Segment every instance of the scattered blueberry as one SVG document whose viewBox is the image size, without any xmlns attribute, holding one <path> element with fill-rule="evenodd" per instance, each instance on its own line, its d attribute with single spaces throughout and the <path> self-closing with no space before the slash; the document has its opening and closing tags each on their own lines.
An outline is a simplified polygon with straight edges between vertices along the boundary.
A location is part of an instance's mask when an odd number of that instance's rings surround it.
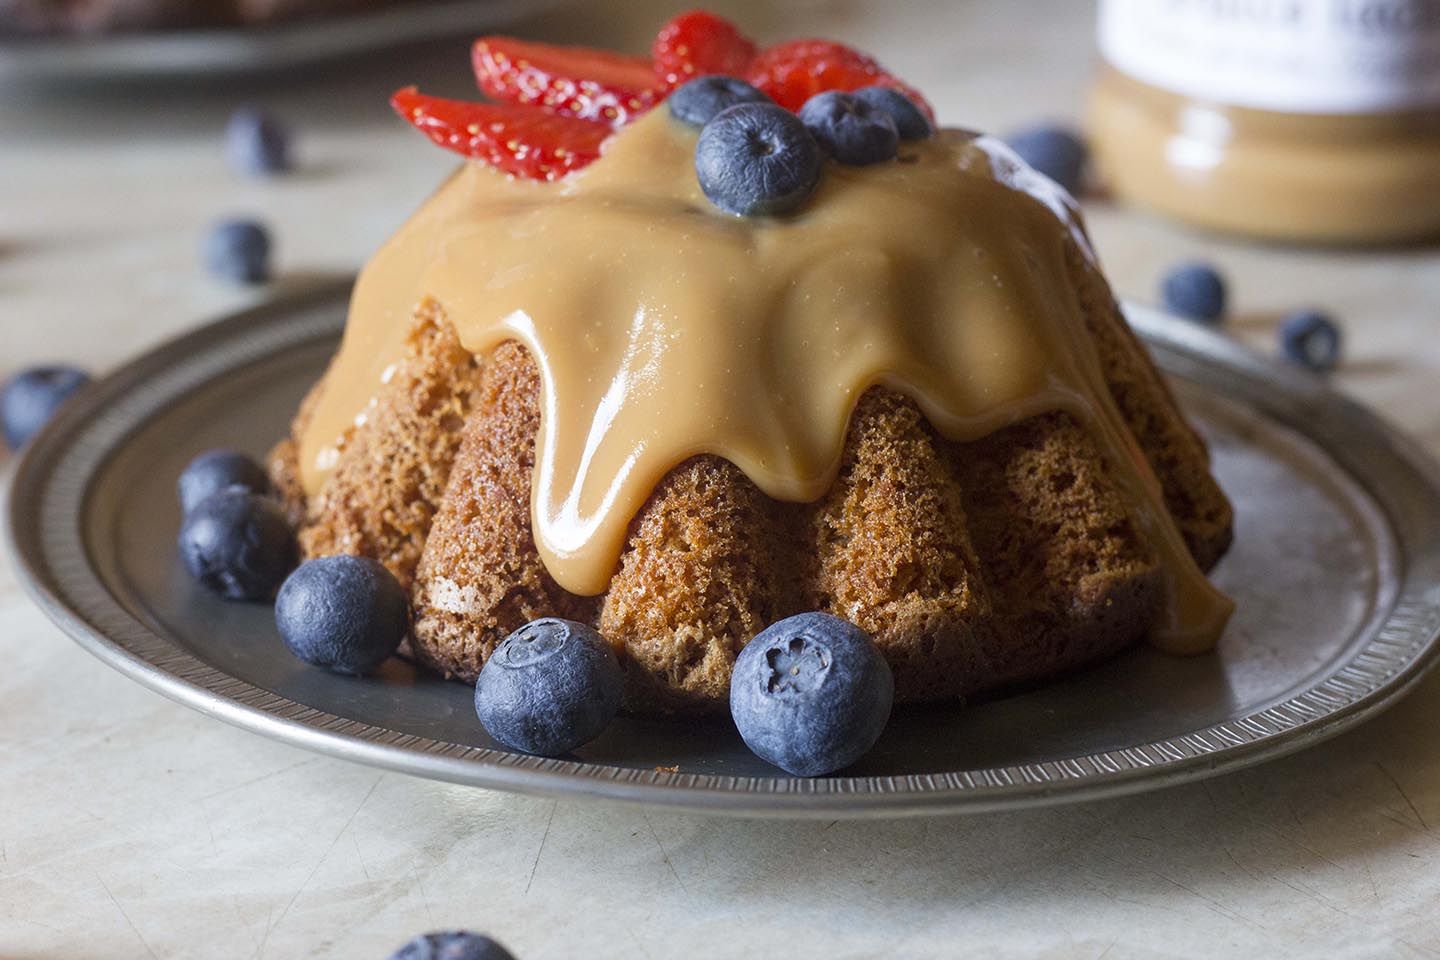
<svg viewBox="0 0 1440 960">
<path fill-rule="evenodd" d="M 894 157 L 898 148 L 899 136 L 896 123 L 889 112 L 851 94 L 832 90 L 814 95 L 803 105 L 797 116 L 824 150 L 841 164 L 859 166 L 883 162 Z"/>
<path fill-rule="evenodd" d="M 37 432 L 70 396 L 91 381 L 88 374 L 74 367 L 62 366 L 33 367 L 20 372 L 0 388 L 0 424 L 3 428 L 5 443 L 12 449 L 17 450 Z"/>
<path fill-rule="evenodd" d="M 512 954 L 497 942 L 488 937 L 464 931 L 451 931 L 425 934 L 415 938 L 391 955 L 390 960 L 515 960 Z"/>
<path fill-rule="evenodd" d="M 581 623 L 552 618 L 534 620 L 508 636 L 497 648 L 481 671 L 474 696 L 477 715 L 488 733 L 506 747 L 541 756 L 560 756 L 597 737 L 618 713 L 624 683 L 620 665 L 608 643 L 593 629 Z"/>
<path fill-rule="evenodd" d="M 218 222 L 205 238 L 203 253 L 207 269 L 216 276 L 243 284 L 265 283 L 270 277 L 270 261 L 271 243 L 269 233 L 263 225 L 255 221 L 231 219 Z"/>
<path fill-rule="evenodd" d="M 360 675 L 373 671 L 396 651 L 408 628 L 408 597 L 398 581 L 383 565 L 367 557 L 336 555 L 309 560 L 297 568 L 282 584 L 275 605 L 275 621 L 284 641 L 294 655 L 305 662 L 339 673 Z"/>
<path fill-rule="evenodd" d="M 1308 310 L 1293 314 L 1283 321 L 1279 333 L 1281 348 L 1287 358 L 1317 372 L 1330 372 L 1339 365 L 1343 342 L 1341 331 L 1329 317 L 1317 311 Z"/>
<path fill-rule="evenodd" d="M 703 126 L 724 109 L 742 103 L 767 103 L 772 101 L 767 95 L 748 83 L 728 75 L 714 74 L 692 79 L 674 90 L 668 98 L 669 109 L 672 116 L 681 121 L 696 126 Z"/>
<path fill-rule="evenodd" d="M 230 166 L 238 172 L 254 176 L 268 176 L 287 171 L 290 167 L 290 138 L 288 129 L 272 115 L 256 107 L 243 107 L 232 113 L 225 130 L 225 155 Z"/>
<path fill-rule="evenodd" d="M 796 114 L 772 103 L 742 103 L 725 109 L 710 120 L 702 130 L 696 146 L 695 161 L 700 186 L 711 202 L 724 211 L 743 216 L 779 215 L 795 209 L 812 193 L 819 179 L 823 153 Z"/>
<path fill-rule="evenodd" d="M 239 487 L 256 494 L 266 494 L 269 488 L 268 478 L 263 468 L 252 459 L 238 451 L 222 449 L 214 449 L 201 454 L 193 459 L 182 472 L 178 481 L 178 491 L 182 512 L 188 513 L 203 500 L 216 493 L 231 487 Z"/>
<path fill-rule="evenodd" d="M 203 500 L 187 514 L 180 531 L 178 545 L 184 564 L 194 578 L 204 586 L 228 599 L 241 600 L 258 600 L 270 597 L 294 565 L 296 546 L 292 532 L 280 507 L 271 500 L 238 488 L 223 490 Z"/>
<path fill-rule="evenodd" d="M 1009 137 L 1006 142 L 1029 166 L 1050 178 L 1072 195 L 1078 195 L 1082 187 L 1088 156 L 1086 144 L 1079 135 L 1063 127 L 1046 125 L 1020 131 Z"/>
<path fill-rule="evenodd" d="M 894 122 L 901 140 L 913 140 L 926 139 L 932 135 L 933 127 L 928 117 L 915 102 L 894 88 L 882 86 L 869 86 L 854 91 L 853 96 L 875 108 L 888 113 Z"/>
<path fill-rule="evenodd" d="M 1166 310 L 1175 315 L 1207 323 L 1219 323 L 1226 309 L 1227 291 L 1225 282 L 1216 269 L 1206 263 L 1194 262 L 1177 265 L 1166 273 L 1161 284 L 1162 301 Z"/>
<path fill-rule="evenodd" d="M 732 675 L 730 698 L 731 714 L 747 746 L 761 758 L 797 776 L 821 776 L 853 764 L 873 746 L 887 723 L 893 700 L 894 685 L 890 668 L 867 634 L 847 621 L 821 613 L 807 613 L 776 622 L 754 638 L 738 655 Z"/>
</svg>

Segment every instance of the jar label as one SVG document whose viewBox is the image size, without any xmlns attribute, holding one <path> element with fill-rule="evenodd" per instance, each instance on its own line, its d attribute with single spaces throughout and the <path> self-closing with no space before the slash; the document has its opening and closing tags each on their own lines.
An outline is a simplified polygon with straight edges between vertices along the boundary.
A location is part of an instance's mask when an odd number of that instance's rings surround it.
<svg viewBox="0 0 1440 960">
<path fill-rule="evenodd" d="M 1099 31 L 1100 52 L 1112 66 L 1142 82 L 1189 97 L 1239 106 L 1298 113 L 1366 113 L 1440 105 L 1440 0 L 1101 0 Z"/>
</svg>

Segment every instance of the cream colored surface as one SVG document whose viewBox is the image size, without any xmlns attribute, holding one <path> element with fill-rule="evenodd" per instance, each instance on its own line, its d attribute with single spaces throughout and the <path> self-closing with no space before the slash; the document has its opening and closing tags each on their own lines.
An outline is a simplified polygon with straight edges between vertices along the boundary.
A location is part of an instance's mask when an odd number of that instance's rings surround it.
<svg viewBox="0 0 1440 960">
<path fill-rule="evenodd" d="M 482 356 L 506 339 L 521 340 L 538 362 L 543 396 L 532 505 L 536 545 L 551 576 L 573 594 L 603 593 L 618 565 L 629 524 L 663 476 L 700 452 L 724 456 L 773 498 L 807 503 L 824 495 L 838 472 L 848 419 L 863 390 L 880 382 L 913 396 L 940 433 L 966 442 L 1043 411 L 1065 410 L 1092 431 L 1125 489 L 1135 520 L 1161 556 L 1170 604 L 1153 638 L 1164 649 L 1196 653 L 1213 647 L 1232 608 L 1198 570 L 1108 389 L 1072 288 L 1066 250 L 1091 251 L 1072 201 L 993 139 L 951 129 L 903 147 L 903 158 L 862 169 L 830 165 L 805 208 L 784 218 L 736 218 L 708 204 L 693 173 L 696 132 L 659 109 L 610 138 L 599 161 L 557 183 L 529 183 L 471 163 L 449 178 L 365 267 L 354 291 L 345 336 L 300 445 L 300 468 L 309 495 L 318 496 L 403 355 L 412 309 L 430 296 L 443 305 L 466 348 Z"/>
<path fill-rule="evenodd" d="M 223 726 L 135 686 L 74 647 L 22 597 L 11 570 L 0 567 L 0 957 L 378 958 L 420 929 L 462 925 L 493 931 L 524 960 L 578 957 L 951 957 L 963 953 L 1010 958 L 1440 957 L 1440 675 L 1384 716 L 1345 737 L 1268 766 L 1150 796 L 1019 814 L 877 823 L 794 824 L 724 821 L 586 803 L 538 801 L 447 786 L 327 760 Z M 452 166 L 396 123 L 382 99 L 411 79 L 463 94 L 464 45 L 421 66 L 367 64 L 265 89 L 183 90 L 161 107 L 118 89 L 96 97 L 30 97 L 7 87 L 0 112 L 0 366 L 68 356 L 102 367 L 258 296 L 213 285 L 193 267 L 201 225 L 226 211 L 259 212 L 278 226 L 282 288 L 359 265 Z M 1265 349 L 1277 314 L 1298 304 L 1324 304 L 1345 321 L 1352 348 L 1340 382 L 1439 449 L 1440 253 L 1430 250 L 1348 253 L 1261 247 L 1186 232 L 1145 216 L 1092 205 L 1087 213 L 1098 254 L 1121 294 L 1149 299 L 1165 263 L 1194 254 L 1218 260 L 1231 278 L 1241 313 L 1232 329 Z M 751 17 L 771 37 L 823 32 L 864 43 L 927 90 L 948 122 L 1001 130 L 1039 116 L 1078 115 L 1090 60 L 1085 3 L 934 3 L 806 3 Z M 250 184 L 227 175 L 214 145 L 227 106 L 242 96 L 264 99 L 306 126 L 303 173 L 277 184 Z M 652 3 L 610 3 L 537 23 L 560 37 L 637 43 L 663 15 Z"/>
</svg>

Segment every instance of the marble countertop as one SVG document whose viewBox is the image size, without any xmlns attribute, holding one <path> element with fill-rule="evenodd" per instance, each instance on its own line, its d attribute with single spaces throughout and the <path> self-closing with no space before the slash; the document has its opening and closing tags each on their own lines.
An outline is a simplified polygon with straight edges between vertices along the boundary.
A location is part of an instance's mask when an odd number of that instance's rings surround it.
<svg viewBox="0 0 1440 960">
<path fill-rule="evenodd" d="M 491 932 L 524 960 L 573 957 L 993 957 L 1440 956 L 1440 674 L 1379 719 L 1333 741 L 1263 767 L 1140 797 L 1002 815 L 875 822 L 796 823 L 710 819 L 601 803 L 537 800 L 435 783 L 331 760 L 251 735 L 189 711 L 124 679 L 72 645 L 24 598 L 8 560 L 0 565 L 0 957 L 380 958 L 416 932 L 452 926 Z M 261 82 L 44 90 L 7 86 L 0 115 L 0 372 L 59 357 L 103 370 L 175 333 L 254 301 L 354 270 L 451 166 L 391 118 L 384 97 L 407 81 L 461 94 L 466 85 L 465 43 L 457 42 Z M 1300 305 L 1323 305 L 1343 320 L 1351 346 L 1339 383 L 1439 450 L 1440 254 L 1433 249 L 1351 252 L 1284 249 L 1195 234 L 1134 212 L 1089 205 L 1095 244 L 1120 294 L 1150 300 L 1164 265 L 1190 255 L 1217 260 L 1231 277 L 1238 335 L 1268 350 L 1278 314 Z M 862 44 L 927 91 L 947 120 L 1000 131 L 1037 118 L 1076 116 L 1093 59 L 1088 2 L 809 0 L 741 13 L 760 36 L 828 35 Z M 243 181 L 228 173 L 216 147 L 227 112 L 242 100 L 264 102 L 299 128 L 300 171 L 278 182 Z M 276 228 L 280 279 L 266 290 L 236 290 L 207 279 L 197 267 L 199 237 L 215 216 L 256 213 Z M 537 18 L 517 28 L 539 36 L 640 48 L 672 4 L 602 0 Z"/>
</svg>

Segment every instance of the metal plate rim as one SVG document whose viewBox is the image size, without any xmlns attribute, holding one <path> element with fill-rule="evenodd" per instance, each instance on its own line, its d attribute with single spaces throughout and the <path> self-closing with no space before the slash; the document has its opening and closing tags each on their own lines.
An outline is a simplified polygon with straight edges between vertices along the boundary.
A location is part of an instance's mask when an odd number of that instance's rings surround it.
<svg viewBox="0 0 1440 960">
<path fill-rule="evenodd" d="M 57 478 L 56 467 L 85 443 L 110 430 L 112 451 L 126 440 L 124 400 L 148 399 L 150 415 L 183 398 L 159 373 L 187 369 L 187 358 L 208 353 L 230 368 L 262 359 L 267 350 L 313 338 L 316 332 L 286 327 L 287 318 L 348 296 L 348 281 L 221 320 L 161 345 L 97 382 L 51 423 L 15 463 L 6 482 L 4 540 L 23 586 L 44 612 L 81 646 L 118 671 L 177 702 L 250 731 L 342 759 L 451 782 L 546 796 L 583 795 L 726 815 L 836 817 L 981 812 L 1136 793 L 1249 766 L 1319 743 L 1371 717 L 1403 696 L 1440 657 L 1440 585 L 1402 581 L 1400 595 L 1382 627 L 1320 683 L 1264 710 L 1174 738 L 1080 757 L 1023 766 L 909 776 L 805 779 L 732 777 L 639 770 L 511 754 L 421 738 L 325 713 L 223 674 L 179 647 L 147 659 L 131 647 L 169 643 L 122 607 L 85 560 L 78 520 L 89 482 L 109 452 L 96 449 L 84 475 Z M 1318 379 L 1261 357 L 1215 332 L 1138 307 L 1126 307 L 1139 333 L 1179 365 L 1220 366 L 1240 378 L 1240 392 L 1278 420 L 1314 419 L 1306 436 L 1334 455 L 1337 435 L 1364 438 L 1409 470 L 1431 498 L 1424 507 L 1440 515 L 1440 468 L 1421 447 Z M 1421 558 L 1440 571 L 1439 541 L 1424 554 L 1407 557 L 1403 576 L 1412 579 Z M 58 577 L 48 558 L 66 550 L 72 560 Z"/>
</svg>

